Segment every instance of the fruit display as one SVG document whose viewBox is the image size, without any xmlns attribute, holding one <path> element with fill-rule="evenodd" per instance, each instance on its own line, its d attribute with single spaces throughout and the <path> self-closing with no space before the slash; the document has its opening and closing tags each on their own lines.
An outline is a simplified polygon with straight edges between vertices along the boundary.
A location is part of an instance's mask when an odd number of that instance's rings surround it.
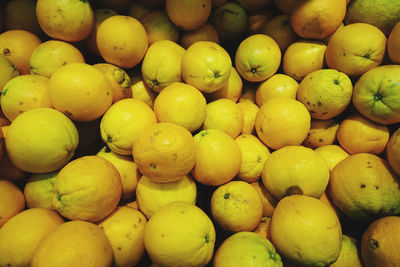
<svg viewBox="0 0 400 267">
<path fill-rule="evenodd" d="M 1 0 L 0 5 L 0 267 L 329 267 L 400 267 L 400 81 L 400 0 Z"/>
</svg>

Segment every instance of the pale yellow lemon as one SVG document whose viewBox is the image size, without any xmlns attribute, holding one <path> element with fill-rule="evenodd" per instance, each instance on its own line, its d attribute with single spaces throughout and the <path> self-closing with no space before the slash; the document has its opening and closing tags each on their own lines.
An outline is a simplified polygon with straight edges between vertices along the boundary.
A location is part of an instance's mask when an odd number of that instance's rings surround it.
<svg viewBox="0 0 400 267">
<path fill-rule="evenodd" d="M 296 99 L 296 95 L 299 85 L 299 84 L 296 80 L 289 76 L 284 74 L 279 73 L 272 76 L 258 85 L 256 93 L 256 101 L 258 106 L 261 107 L 263 103 L 273 97 L 286 97 Z"/>
<path fill-rule="evenodd" d="M 59 171 L 52 172 L 40 174 L 34 174 L 28 179 L 24 188 L 24 194 L 26 202 L 28 208 L 40 208 L 55 209 L 54 205 L 54 201 L 57 196 L 55 189 L 55 180 L 57 175 Z"/>
<path fill-rule="evenodd" d="M 144 244 L 144 231 L 147 221 L 146 217 L 138 210 L 124 206 L 119 206 L 111 214 L 101 221 L 97 223 L 101 230 L 102 229 L 110 242 L 113 253 L 113 261 L 116 267 L 125 267 L 136 266 L 143 257 L 145 253 Z"/>
<path fill-rule="evenodd" d="M 335 262 L 330 265 L 330 267 L 338 267 L 347 266 L 362 267 L 362 261 L 360 256 L 359 245 L 360 247 L 359 242 L 355 239 L 347 235 L 343 234 L 342 237 L 342 244 L 340 253 L 338 258 Z"/>
<path fill-rule="evenodd" d="M 129 77 L 130 75 L 132 85 L 131 88 L 132 94 L 132 98 L 142 101 L 148 105 L 149 107 L 153 108 L 154 104 L 154 101 L 156 97 L 156 92 L 147 86 L 145 82 L 143 80 L 141 72 L 138 68 L 137 68 L 130 72 L 129 73 Z"/>
<path fill-rule="evenodd" d="M 31 74 L 36 74 L 44 76 L 50 78 L 51 75 L 60 67 L 70 63 L 77 63 L 75 62 L 85 63 L 85 59 L 80 50 L 71 44 L 65 41 L 57 40 L 50 40 L 40 44 L 33 52 L 30 58 L 29 65 Z"/>
<path fill-rule="evenodd" d="M 268 217 L 272 216 L 273 213 L 276 205 L 278 201 L 265 187 L 263 184 L 262 179 L 259 179 L 258 181 L 250 183 L 257 191 L 259 194 L 261 198 L 263 210 L 262 215 L 264 217 Z"/>
<path fill-rule="evenodd" d="M 60 112 L 50 108 L 37 108 L 27 111 L 18 116 L 9 127 L 5 141 L 6 145 L 7 153 L 12 163 L 18 168 L 27 172 L 40 173 L 50 172 L 58 169 L 62 167 L 71 159 L 78 144 L 78 133 L 76 128 L 70 119 Z"/>
<path fill-rule="evenodd" d="M 218 44 L 210 41 L 198 41 L 189 46 L 183 56 L 181 64 L 182 77 L 185 82 L 194 86 L 202 92 L 209 93 L 219 90 L 228 84 L 230 74 L 232 67 L 232 62 L 231 58 L 225 49 Z"/>
<path fill-rule="evenodd" d="M 269 240 L 255 233 L 244 231 L 232 235 L 227 238 L 223 242 L 218 248 L 215 254 L 213 262 L 213 267 L 227 267 L 256 266 L 281 267 L 283 266 L 280 255 L 279 255 L 274 246 Z"/>
<path fill-rule="evenodd" d="M 112 151 L 107 147 L 105 145 L 96 155 L 105 159 L 112 163 L 113 165 L 118 171 L 121 177 L 122 189 L 121 199 L 128 199 L 132 198 L 135 194 L 138 184 L 138 182 L 141 177 L 141 175 L 138 169 L 136 164 L 133 160 L 132 156 L 124 155 L 119 154 Z"/>
<path fill-rule="evenodd" d="M 235 67 L 240 74 L 245 80 L 253 82 L 259 82 L 267 79 L 276 73 L 281 63 L 281 51 L 276 41 L 267 35 L 263 34 L 255 34 L 244 39 L 239 45 L 235 53 Z"/>
<path fill-rule="evenodd" d="M 400 65 L 384 65 L 372 69 L 362 75 L 355 83 L 353 92 L 352 103 L 358 112 L 369 119 L 380 124 L 392 124 L 400 122 L 400 102 L 398 101 L 400 98 L 400 81 L 399 77 L 400 69 Z"/>
<path fill-rule="evenodd" d="M 306 137 L 310 129 L 311 117 L 306 107 L 300 102 L 294 99 L 279 97 L 274 97 L 267 101 L 261 106 L 256 118 L 255 125 L 258 137 L 269 147 L 273 149 L 278 149 L 288 145 L 300 145 Z"/>
<path fill-rule="evenodd" d="M 325 161 L 327 164 L 330 171 L 332 171 L 335 166 L 341 161 L 350 155 L 341 147 L 337 145 L 331 145 L 324 145 L 317 148 L 315 150 Z"/>
<path fill-rule="evenodd" d="M 243 118 L 244 122 L 243 125 L 242 134 L 253 134 L 255 131 L 255 122 L 257 114 L 259 110 L 259 107 L 254 103 L 250 101 L 241 101 L 237 103 L 243 114 Z"/>
<path fill-rule="evenodd" d="M 148 221 L 145 229 L 144 238 L 145 248 L 152 262 L 157 265 L 164 266 L 186 267 L 187 266 L 205 266 L 211 261 L 213 254 L 216 235 L 215 229 L 212 221 L 203 210 L 193 204 L 184 202 L 174 202 L 161 207 Z"/>
<path fill-rule="evenodd" d="M 195 205 L 197 198 L 197 188 L 196 184 L 190 175 L 186 175 L 181 179 L 177 181 L 166 183 L 158 183 L 151 180 L 145 176 L 142 176 L 138 183 L 138 186 L 136 192 L 136 196 L 137 204 L 139 209 L 147 218 L 151 218 L 158 209 L 167 204 L 176 201 L 182 201 L 190 203 Z"/>
<path fill-rule="evenodd" d="M 23 112 L 36 108 L 52 108 L 49 97 L 48 88 L 49 79 L 39 75 L 32 75 L 29 74 L 25 75 L 21 75 L 12 79 L 5 84 L 0 101 L 2 111 L 8 120 L 12 121 Z"/>
<path fill-rule="evenodd" d="M 138 139 L 142 131 L 147 127 L 157 122 L 156 116 L 151 108 L 143 102 L 139 100 L 128 98 L 115 103 L 109 108 L 101 119 L 100 130 L 102 139 L 113 152 L 125 155 L 130 155 L 132 152 L 132 148 L 136 139 Z"/>
<path fill-rule="evenodd" d="M 193 132 L 200 128 L 205 120 L 207 108 L 206 100 L 202 93 L 197 89 L 194 86 L 180 82 L 175 82 L 164 88 L 157 96 L 154 102 L 154 112 L 159 122 L 168 122 L 177 124 L 187 129 L 188 131 Z"/>
<path fill-rule="evenodd" d="M 310 113 L 312 118 L 324 120 L 329 119 L 339 115 L 347 108 L 351 101 L 353 90 L 352 82 L 346 74 L 332 69 L 320 69 L 312 72 L 305 76 L 303 80 L 301 81 L 297 91 L 297 100 L 301 102 L 306 106 Z"/>
<path fill-rule="evenodd" d="M 270 153 L 269 149 L 255 136 L 250 134 L 242 134 L 235 138 L 235 142 L 239 145 L 242 155 L 242 163 L 237 178 L 243 181 L 250 183 L 254 182 L 260 179 L 262 170 L 264 166 L 264 164 Z"/>
<path fill-rule="evenodd" d="M 179 82 L 182 80 L 181 75 L 181 65 L 182 57 L 185 52 L 184 48 L 170 40 L 162 40 L 150 45 L 145 55 L 141 67 L 142 77 L 147 86 L 157 92 L 159 92 L 169 85 L 175 82 Z"/>
</svg>

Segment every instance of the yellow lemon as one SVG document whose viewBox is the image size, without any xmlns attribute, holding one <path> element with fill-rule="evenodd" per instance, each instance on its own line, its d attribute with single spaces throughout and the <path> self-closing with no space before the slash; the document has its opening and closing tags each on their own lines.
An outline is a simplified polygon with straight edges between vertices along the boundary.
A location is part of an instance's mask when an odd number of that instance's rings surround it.
<svg viewBox="0 0 400 267">
<path fill-rule="evenodd" d="M 332 209 L 320 200 L 309 196 L 297 195 L 292 195 L 284 198 L 279 201 L 272 216 L 271 225 L 271 240 L 278 252 L 286 259 L 295 264 L 310 266 L 326 266 L 336 261 L 341 251 L 342 237 L 341 225 L 333 209 Z"/>
<path fill-rule="evenodd" d="M 220 186 L 213 192 L 211 200 L 211 213 L 214 220 L 216 222 L 226 231 L 230 232 L 253 231 L 259 224 L 262 217 L 263 207 L 260 196 L 256 189 L 249 184 L 243 181 L 232 181 Z"/>
<path fill-rule="evenodd" d="M 265 80 L 275 74 L 277 71 L 281 62 L 281 51 L 275 40 L 264 34 L 255 34 L 244 39 L 239 45 L 235 54 L 235 67 L 240 74 L 245 80 L 253 82 L 259 82 Z"/>
<path fill-rule="evenodd" d="M 149 48 L 144 57 L 142 64 L 141 69 L 143 80 L 146 84 L 148 86 L 155 91 L 159 92 L 169 85 L 175 82 L 179 82 L 182 80 L 181 75 L 181 65 L 182 57 L 185 52 L 185 49 L 179 45 L 169 40 L 163 40 L 153 43 Z"/>
<path fill-rule="evenodd" d="M 132 148 L 136 139 L 138 139 L 142 131 L 147 127 L 157 122 L 156 116 L 150 107 L 140 100 L 132 99 L 128 98 L 115 103 L 109 108 L 101 119 L 100 130 L 102 139 L 113 152 L 125 155 L 130 155 L 132 152 Z"/>
<path fill-rule="evenodd" d="M 34 253 L 31 264 L 32 267 L 66 265 L 66 266 L 87 267 L 106 267 L 111 266 L 113 255 L 111 244 L 104 232 L 95 224 L 84 221 L 70 221 L 60 225 L 44 239 L 40 243 Z"/>
<path fill-rule="evenodd" d="M 258 181 L 250 183 L 257 191 L 259 194 L 261 198 L 263 209 L 263 213 L 262 211 L 263 218 L 272 216 L 273 213 L 278 200 L 274 197 L 268 191 L 263 184 L 261 179 L 258 180 Z"/>
<path fill-rule="evenodd" d="M 55 190 L 57 197 L 54 202 L 55 207 L 58 212 L 65 217 L 71 220 L 82 220 L 92 222 L 97 222 L 112 212 L 120 201 L 122 188 L 120 175 L 117 169 L 107 160 L 97 156 L 89 155 L 78 158 L 70 162 L 61 169 L 55 180 Z"/>
<path fill-rule="evenodd" d="M 311 117 L 306 107 L 300 102 L 294 99 L 279 97 L 273 97 L 262 105 L 256 117 L 255 126 L 258 137 L 269 147 L 273 149 L 278 149 L 288 145 L 300 145 L 305 139 L 310 129 L 311 121 Z"/>
<path fill-rule="evenodd" d="M 77 42 L 87 38 L 93 28 L 94 18 L 93 10 L 89 1 L 71 0 L 64 1 L 62 0 L 39 0 L 36 4 L 36 15 L 40 26 L 45 33 L 52 38 L 72 42 Z"/>
<path fill-rule="evenodd" d="M 227 98 L 235 102 L 237 102 L 242 92 L 243 82 L 240 76 L 234 67 L 231 67 L 231 72 L 229 76 L 228 84 L 220 89 L 207 95 L 207 98 L 211 100 L 216 100 L 222 98 Z"/>
<path fill-rule="evenodd" d="M 390 168 L 386 161 L 374 154 L 366 153 L 358 153 L 347 157 L 338 163 L 336 165 L 331 172 L 330 180 L 328 188 L 328 192 L 332 199 L 335 206 L 347 216 L 353 220 L 358 221 L 370 221 L 383 216 L 389 216 L 398 214 L 400 209 L 400 180 Z"/>
<path fill-rule="evenodd" d="M 0 200 L 2 204 L 0 208 L 0 228 L 11 218 L 16 215 L 23 211 L 25 207 L 25 199 L 24 195 L 18 187 L 13 183 L 9 181 L 5 180 L 0 180 Z"/>
<path fill-rule="evenodd" d="M 346 150 L 349 154 L 366 153 L 381 154 L 385 149 L 390 137 L 389 128 L 385 125 L 379 124 L 372 121 L 357 113 L 348 116 L 341 122 L 337 131 L 337 137 L 338 141 L 342 148 Z"/>
<path fill-rule="evenodd" d="M 142 77 L 141 71 L 137 69 L 134 69 L 134 71 L 130 72 L 129 75 L 131 79 L 132 86 L 131 87 L 132 94 L 132 98 L 139 100 L 145 103 L 150 107 L 153 108 L 154 104 L 154 101 L 156 97 L 156 92 L 147 86 Z"/>
<path fill-rule="evenodd" d="M 193 137 L 196 143 L 196 161 L 191 173 L 194 179 L 199 183 L 212 186 L 220 185 L 228 182 L 234 178 L 239 172 L 242 160 L 240 147 L 231 136 L 220 130 L 216 129 L 210 129 L 206 130 L 202 130 Z"/>
<path fill-rule="evenodd" d="M 203 125 L 203 129 L 218 129 L 226 133 L 233 138 L 235 138 L 240 134 L 243 129 L 244 123 L 244 119 L 243 114 L 237 103 L 229 99 L 223 98 L 216 100 L 208 103 L 206 109 L 206 114 L 205 119 Z"/>
<path fill-rule="evenodd" d="M 267 190 L 276 198 L 281 199 L 286 196 L 295 194 L 311 196 L 317 198 L 325 191 L 329 181 L 329 170 L 327 165 L 324 160 L 320 157 L 318 153 L 311 149 L 301 146 L 286 146 L 271 153 L 265 163 L 262 172 L 262 181 Z"/>
<path fill-rule="evenodd" d="M 216 235 L 214 226 L 211 220 L 204 211 L 193 204 L 182 202 L 174 202 L 161 207 L 149 220 L 145 228 L 144 239 L 145 248 L 152 262 L 157 265 L 175 267 L 200 266 L 205 266 L 211 261 L 213 254 Z"/>
<path fill-rule="evenodd" d="M 119 154 L 111 151 L 108 147 L 104 146 L 96 155 L 105 159 L 112 163 L 114 167 L 118 170 L 121 178 L 122 188 L 122 192 L 121 199 L 129 199 L 134 196 L 137 188 L 138 182 L 141 177 L 141 175 L 138 169 L 136 164 L 131 156 Z"/>
<path fill-rule="evenodd" d="M 5 141 L 6 145 L 7 153 L 12 163 L 18 168 L 27 172 L 40 173 L 50 172 L 58 169 L 62 167 L 71 159 L 78 144 L 78 133 L 74 124 L 65 115 L 60 112 L 50 108 L 36 108 L 25 112 L 18 116 L 9 127 Z"/>
<path fill-rule="evenodd" d="M 91 65 L 84 63 L 71 63 L 57 69 L 50 78 L 48 86 L 50 101 L 54 108 L 62 112 L 75 121 L 92 121 L 99 118 L 105 113 L 112 103 L 112 88 L 105 74 Z"/>
<path fill-rule="evenodd" d="M 101 221 L 97 223 L 100 228 L 103 229 L 105 234 L 111 245 L 113 253 L 113 261 L 116 267 L 127 267 L 136 266 L 145 254 L 144 243 L 144 231 L 147 221 L 144 215 L 138 210 L 124 206 L 119 206 L 111 214 Z"/>
<path fill-rule="evenodd" d="M 269 150 L 256 136 L 249 134 L 243 134 L 236 137 L 235 141 L 239 146 L 241 150 L 242 156 L 242 163 L 237 178 L 241 180 L 249 183 L 257 181 L 261 176 L 262 169 L 266 160 L 270 154 Z"/>
<path fill-rule="evenodd" d="M 34 253 L 39 244 L 60 225 L 65 222 L 57 212 L 42 208 L 33 208 L 25 210 L 11 218 L 9 221 L 0 228 L 0 266 L 30 266 Z"/>
<path fill-rule="evenodd" d="M 142 174 L 146 176 L 153 181 L 158 182 L 169 182 L 176 181 L 181 179 L 190 172 L 194 165 L 196 160 L 196 145 L 192 135 L 187 129 L 176 124 L 165 122 L 161 122 L 156 124 L 152 124 L 143 131 L 133 145 L 132 154 L 137 165 Z"/>
<path fill-rule="evenodd" d="M 296 99 L 296 95 L 299 85 L 299 84 L 296 80 L 289 76 L 284 74 L 279 73 L 272 76 L 266 80 L 260 83 L 258 87 L 256 93 L 256 101 L 258 106 L 261 107 L 265 102 L 273 97 L 285 97 L 293 99 Z"/>
<path fill-rule="evenodd" d="M 192 30 L 197 28 L 204 24 L 208 19 L 211 13 L 212 5 L 212 0 L 200 0 L 196 1 L 190 0 L 165 0 L 165 9 L 167 13 L 169 18 L 179 29 L 188 30 Z"/>
<path fill-rule="evenodd" d="M 315 119 L 311 119 L 311 124 L 309 132 L 304 140 L 302 144 L 307 147 L 313 148 L 314 149 L 326 145 L 331 145 L 337 142 L 337 132 L 340 125 L 339 121 L 334 118 L 333 119 L 321 120 Z"/>
<path fill-rule="evenodd" d="M 259 108 L 256 104 L 250 101 L 241 101 L 237 103 L 243 114 L 243 128 L 241 132 L 243 134 L 251 134 L 255 133 L 255 122 Z"/>
<path fill-rule="evenodd" d="M 108 63 L 99 63 L 92 66 L 103 72 L 108 80 L 111 86 L 112 90 L 112 103 L 118 102 L 123 99 L 130 98 L 132 97 L 131 85 L 131 81 L 129 76 L 126 71 L 118 67 Z"/>
<path fill-rule="evenodd" d="M 29 65 L 31 74 L 36 74 L 44 76 L 49 78 L 56 70 L 65 65 L 71 63 L 85 63 L 85 59 L 79 49 L 67 42 L 59 40 L 50 40 L 40 44 L 33 52 L 30 58 Z"/>
<path fill-rule="evenodd" d="M 290 16 L 286 14 L 281 14 L 273 17 L 267 21 L 265 25 L 261 28 L 260 33 L 265 34 L 271 37 L 276 41 L 280 48 L 282 52 L 286 50 L 291 44 L 295 42 L 298 37 L 292 28 L 290 20 Z"/>
<path fill-rule="evenodd" d="M 12 79 L 8 82 L 4 86 L 0 101 L 2 111 L 8 120 L 12 121 L 23 112 L 36 108 L 52 108 L 49 97 L 48 88 L 49 79 L 39 75 L 28 75 L 21 75 Z"/>
<path fill-rule="evenodd" d="M 324 159 L 327 164 L 330 171 L 332 171 L 335 166 L 341 161 L 350 155 L 341 147 L 337 145 L 324 145 L 315 149 L 316 152 Z"/>
<path fill-rule="evenodd" d="M 192 132 L 193 132 L 200 128 L 205 120 L 207 108 L 206 99 L 200 91 L 193 86 L 179 82 L 175 82 L 162 90 L 157 96 L 154 102 L 154 112 L 159 122 L 170 122 L 181 126 Z"/>
<path fill-rule="evenodd" d="M 98 28 L 97 32 L 96 41 L 99 52 L 106 62 L 113 64 L 122 68 L 131 68 L 137 65 L 143 59 L 148 47 L 148 39 L 146 31 L 142 24 L 136 19 L 130 16 L 116 15 L 108 18 L 103 21 Z M 118 28 L 118 31 L 114 30 Z"/>
<path fill-rule="evenodd" d="M 391 167 L 398 176 L 400 176 L 400 131 L 398 128 L 391 136 L 388 142 L 386 149 L 386 155 L 388 162 L 389 163 Z"/>
<path fill-rule="evenodd" d="M 15 77 L 19 75 L 19 73 L 14 64 L 12 64 L 10 60 L 5 56 L 4 55 L 0 55 L 0 92 L 2 91 L 5 84 L 10 80 Z"/>
<path fill-rule="evenodd" d="M 216 43 L 208 41 L 199 41 L 192 44 L 186 51 L 183 56 L 181 65 L 182 77 L 185 83 L 193 85 L 202 92 L 209 93 L 219 90 L 228 84 L 230 74 L 232 67 L 232 62 L 230 56 L 224 48 Z"/>
<path fill-rule="evenodd" d="M 136 198 L 139 210 L 148 218 L 151 218 L 158 209 L 167 204 L 176 201 L 182 201 L 194 204 L 196 203 L 197 195 L 197 188 L 196 184 L 190 175 L 186 175 L 181 179 L 177 181 L 166 183 L 160 183 L 154 182 L 145 176 L 141 177 L 139 181 L 138 186 L 136 192 Z"/>
</svg>

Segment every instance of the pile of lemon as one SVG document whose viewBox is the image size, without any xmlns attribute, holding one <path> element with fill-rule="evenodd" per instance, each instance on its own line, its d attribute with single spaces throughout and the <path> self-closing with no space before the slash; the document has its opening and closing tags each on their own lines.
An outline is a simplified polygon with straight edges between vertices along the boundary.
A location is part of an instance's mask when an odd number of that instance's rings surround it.
<svg viewBox="0 0 400 267">
<path fill-rule="evenodd" d="M 26 266 L 39 267 L 121 267 L 142 266 L 165 267 L 235 266 L 272 267 L 286 266 L 379 267 L 400 266 L 400 45 L 400 0 L 36 0 L 1 1 L 0 67 L 0 267 Z"/>
</svg>

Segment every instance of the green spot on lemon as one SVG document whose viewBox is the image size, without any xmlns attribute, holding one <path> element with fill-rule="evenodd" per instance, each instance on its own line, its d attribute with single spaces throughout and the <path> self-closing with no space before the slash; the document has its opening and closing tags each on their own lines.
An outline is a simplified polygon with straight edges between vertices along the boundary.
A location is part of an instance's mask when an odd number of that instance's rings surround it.
<svg viewBox="0 0 400 267">
<path fill-rule="evenodd" d="M 228 199 L 230 197 L 230 193 L 226 193 L 224 196 L 224 199 Z"/>
<path fill-rule="evenodd" d="M 379 245 L 378 241 L 374 239 L 370 239 L 369 242 L 369 247 L 374 250 L 379 247 Z"/>
<path fill-rule="evenodd" d="M 59 194 L 57 196 L 57 200 L 60 201 L 62 196 Z"/>
<path fill-rule="evenodd" d="M 210 240 L 209 236 L 207 233 L 205 237 L 205 241 L 207 244 Z"/>
<path fill-rule="evenodd" d="M 379 101 L 383 98 L 381 94 L 377 93 L 375 94 L 374 95 L 374 99 L 375 101 Z"/>
</svg>

